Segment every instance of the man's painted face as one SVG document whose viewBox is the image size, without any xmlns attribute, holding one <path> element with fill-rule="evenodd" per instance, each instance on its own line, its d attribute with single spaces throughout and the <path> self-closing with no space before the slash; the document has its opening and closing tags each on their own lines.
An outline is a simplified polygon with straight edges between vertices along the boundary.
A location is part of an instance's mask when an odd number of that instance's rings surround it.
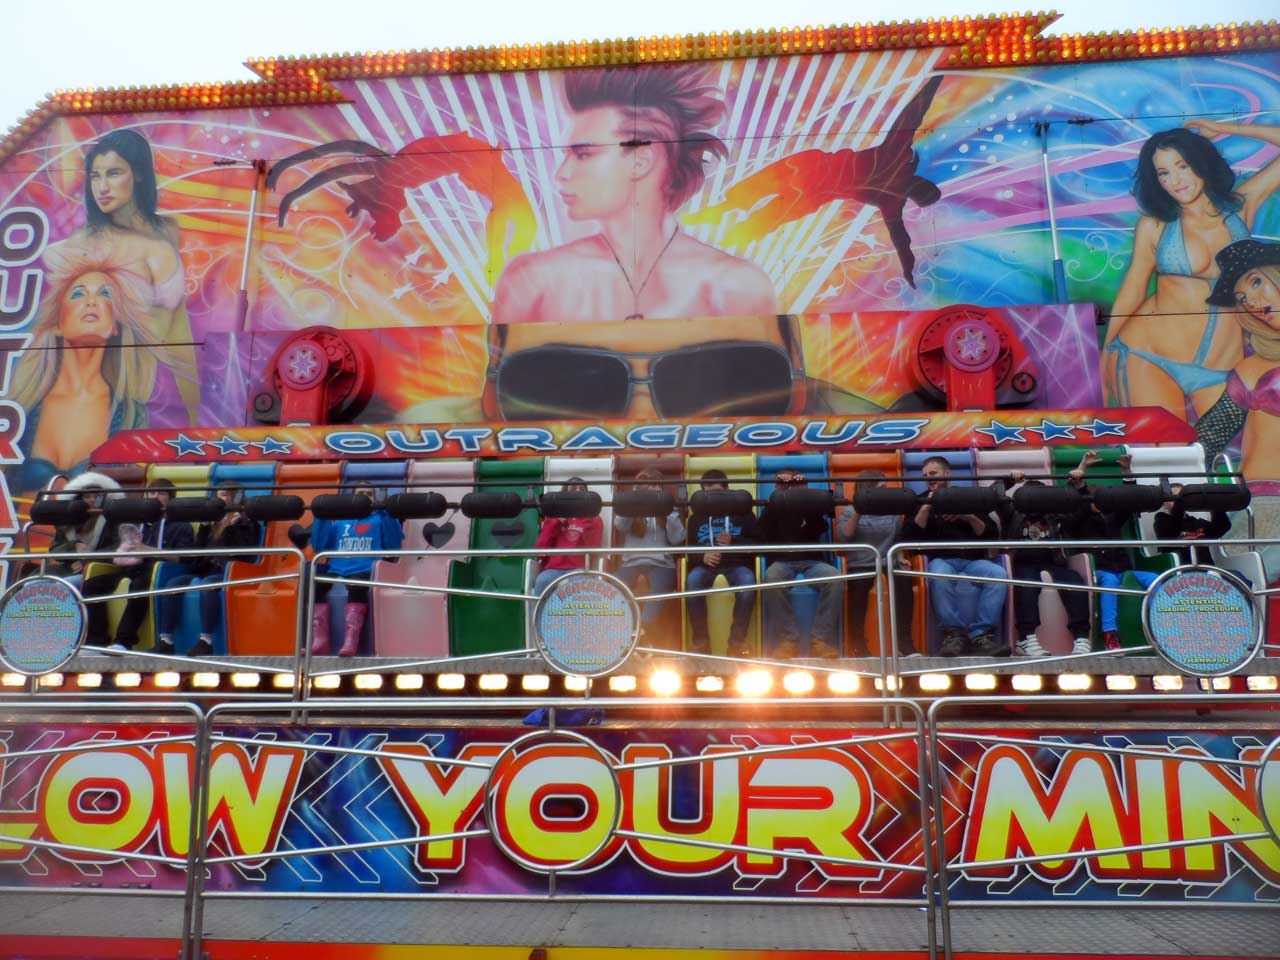
<svg viewBox="0 0 1280 960">
<path fill-rule="evenodd" d="M 605 219 L 626 212 L 632 205 L 635 167 L 635 158 L 631 150 L 619 145 L 628 138 L 622 131 L 624 126 L 622 113 L 614 107 L 597 107 L 573 115 L 567 138 L 569 145 L 557 171 L 556 178 L 557 187 L 570 219 L 577 221 Z"/>
<path fill-rule="evenodd" d="M 1236 301 L 1255 318 L 1275 329 L 1280 329 L 1280 289 L 1270 275 L 1264 271 L 1256 268 L 1245 272 L 1235 284 Z"/>
<path fill-rule="evenodd" d="M 102 213 L 109 215 L 121 209 L 133 200 L 133 176 L 132 169 L 127 161 L 114 151 L 107 151 L 96 156 L 92 162 L 89 175 L 94 199 Z"/>
</svg>

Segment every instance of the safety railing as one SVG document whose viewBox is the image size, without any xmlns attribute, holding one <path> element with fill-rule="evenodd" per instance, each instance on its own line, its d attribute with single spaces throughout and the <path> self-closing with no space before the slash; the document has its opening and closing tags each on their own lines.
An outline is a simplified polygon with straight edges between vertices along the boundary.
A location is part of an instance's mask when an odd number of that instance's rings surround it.
<svg viewBox="0 0 1280 960">
<path fill-rule="evenodd" d="M 298 548 L 252 548 L 253 557 L 282 556 L 291 559 L 285 572 L 85 597 L 86 604 L 224 590 L 288 581 L 297 600 L 291 611 L 291 657 L 187 656 L 89 645 L 69 669 L 109 671 L 126 661 L 129 670 L 192 674 L 202 671 L 232 675 L 250 669 L 272 680 L 267 691 L 190 687 L 191 696 L 306 698 L 322 677 L 328 682 L 374 670 L 386 673 L 409 671 L 432 673 L 475 670 L 496 661 L 540 663 L 532 643 L 513 649 L 458 656 L 384 656 L 352 662 L 314 659 L 311 644 L 317 584 L 338 584 L 413 594 L 474 597 L 533 605 L 538 595 L 523 588 L 509 591 L 335 576 L 324 568 L 330 560 L 353 557 L 407 562 L 426 555 L 458 562 L 482 558 L 527 559 L 557 555 L 585 555 L 593 568 L 603 567 L 607 559 L 655 553 L 652 547 L 604 547 L 585 549 L 463 549 L 325 552 L 308 561 Z M 1046 582 L 913 569 L 905 559 L 916 552 L 941 557 L 952 551 L 980 550 L 998 556 L 1005 550 L 1082 552 L 1123 547 L 1190 551 L 1193 561 L 1205 560 L 1225 546 L 1243 550 L 1280 546 L 1278 539 L 1248 538 L 1212 542 L 1146 539 L 1119 541 L 994 541 L 897 543 L 881 558 L 872 547 L 860 544 L 733 545 L 716 547 L 669 547 L 661 552 L 683 558 L 711 552 L 784 558 L 789 554 L 818 552 L 841 557 L 838 575 L 771 582 L 762 577 L 752 584 L 636 595 L 637 603 L 685 603 L 689 598 L 758 593 L 836 583 L 842 588 L 855 581 L 873 581 L 879 586 L 872 595 L 879 650 L 874 659 L 803 660 L 803 668 L 819 675 L 851 674 L 874 683 L 885 697 L 904 689 L 907 681 L 964 673 L 975 669 L 975 661 L 901 661 L 895 638 L 905 631 L 898 619 L 898 593 L 910 582 L 1000 583 L 1004 588 L 1050 589 L 1142 599 L 1144 590 L 1085 583 Z M 1117 649 L 1036 657 L 985 658 L 980 665 L 985 672 L 1007 673 L 1032 666 L 1066 670 L 1085 665 L 1094 670 L 1152 650 L 1144 641 Z M 791 660 L 710 654 L 687 649 L 641 645 L 638 654 L 687 665 L 690 670 L 740 669 L 746 663 L 766 669 L 796 666 Z M 6 555 L 3 564 L 10 584 L 23 564 L 34 570 L 60 562 L 112 561 L 115 552 L 61 553 L 20 552 Z M 0 695 L 68 696 L 34 677 L 12 686 L 8 674 Z M 243 558 L 251 551 L 235 548 L 226 550 L 148 551 L 148 558 L 181 560 L 197 556 Z M 1280 587 L 1267 587 L 1261 564 L 1243 580 L 1265 618 L 1269 599 Z M 1237 571 L 1246 552 L 1219 558 Z M 1265 639 L 1259 650 L 1265 657 L 1280 646 Z M 103 691 L 107 696 L 133 696 L 127 689 Z M 172 691 L 164 690 L 138 696 L 171 697 Z"/>
</svg>

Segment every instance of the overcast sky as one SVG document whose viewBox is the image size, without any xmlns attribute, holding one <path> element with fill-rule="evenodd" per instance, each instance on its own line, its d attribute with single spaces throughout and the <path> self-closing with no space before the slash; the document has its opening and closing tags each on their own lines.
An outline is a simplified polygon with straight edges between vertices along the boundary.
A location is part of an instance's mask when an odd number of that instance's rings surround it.
<svg viewBox="0 0 1280 960">
<path fill-rule="evenodd" d="M 286 0 L 113 0 L 0 0 L 0 32 L 5 62 L 0 89 L 0 134 L 54 89 L 247 79 L 252 75 L 240 64 L 251 56 L 423 48 L 670 34 L 978 14 L 991 10 L 990 0 L 865 0 L 857 4 L 844 0 L 643 0 L 589 4 L 579 0 L 311 0 L 305 3 Z M 1095 0 L 1063 0 L 1066 13 L 1051 32 L 1081 32 L 1184 25 L 1277 18 L 1277 0 L 1224 0 L 1214 3 L 1168 0 L 1150 4 Z"/>
</svg>

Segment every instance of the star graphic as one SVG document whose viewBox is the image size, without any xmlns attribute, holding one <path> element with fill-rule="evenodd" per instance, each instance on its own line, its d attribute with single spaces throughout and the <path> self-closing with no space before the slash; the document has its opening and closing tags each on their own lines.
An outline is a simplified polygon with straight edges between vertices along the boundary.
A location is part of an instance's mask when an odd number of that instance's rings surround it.
<svg viewBox="0 0 1280 960">
<path fill-rule="evenodd" d="M 279 440 L 269 437 L 265 437 L 262 441 L 255 441 L 249 442 L 249 445 L 256 446 L 262 451 L 263 455 L 282 454 L 287 454 L 291 453 L 293 443 Z"/>
<path fill-rule="evenodd" d="M 247 448 L 249 444 L 245 441 L 240 441 L 230 437 L 225 432 L 221 439 L 208 441 L 209 445 L 217 449 L 220 455 L 227 456 L 234 454 L 241 455 L 245 455 L 248 453 Z"/>
<path fill-rule="evenodd" d="M 1095 438 L 1112 435 L 1117 436 L 1125 436 L 1125 426 L 1124 422 L 1112 423 L 1095 418 L 1092 424 L 1080 425 L 1079 429 L 1090 431 Z"/>
<path fill-rule="evenodd" d="M 964 331 L 956 341 L 956 348 L 961 358 L 968 361 L 975 361 L 981 358 L 986 351 L 987 345 L 985 336 L 978 330 L 970 328 Z"/>
<path fill-rule="evenodd" d="M 318 366 L 319 362 L 312 349 L 300 348 L 294 350 L 288 360 L 290 372 L 295 379 L 300 382 L 306 382 L 313 377 Z"/>
<path fill-rule="evenodd" d="M 1022 433 L 1025 428 L 1007 426 L 992 419 L 988 428 L 975 428 L 975 432 L 989 435 L 997 445 L 1011 441 L 1027 443 Z"/>
<path fill-rule="evenodd" d="M 178 457 L 182 457 L 190 455 L 205 456 L 205 442 L 187 438 L 184 433 L 179 433 L 178 438 L 165 440 L 164 443 L 173 447 Z"/>
<path fill-rule="evenodd" d="M 1060 425 L 1042 418 L 1041 425 L 1037 427 L 1029 426 L 1023 429 L 1040 434 L 1044 442 L 1060 438 L 1072 440 L 1076 439 L 1073 431 L 1077 428 L 1073 425 Z"/>
</svg>

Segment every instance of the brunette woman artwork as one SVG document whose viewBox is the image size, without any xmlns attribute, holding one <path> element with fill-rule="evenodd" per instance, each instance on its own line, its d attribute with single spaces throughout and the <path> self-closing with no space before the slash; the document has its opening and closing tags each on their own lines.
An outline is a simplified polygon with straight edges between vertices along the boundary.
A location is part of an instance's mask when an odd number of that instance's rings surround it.
<svg viewBox="0 0 1280 960">
<path fill-rule="evenodd" d="M 1161 406 L 1188 420 L 1188 409 L 1201 415 L 1217 398 L 1230 370 L 1243 359 L 1243 338 L 1238 324 L 1219 322 L 1218 306 L 1206 306 L 1206 296 L 1217 279 L 1215 255 L 1229 244 L 1249 237 L 1261 205 L 1280 185 L 1280 160 L 1274 159 L 1241 183 L 1208 136 L 1243 136 L 1280 146 L 1280 127 L 1197 119 L 1180 128 L 1158 133 L 1147 140 L 1139 154 L 1133 192 L 1142 214 L 1136 227 L 1132 259 L 1113 306 L 1102 369 L 1109 402 L 1123 406 Z M 1154 293 L 1147 295 L 1154 276 Z"/>
<path fill-rule="evenodd" d="M 84 199 L 86 223 L 69 241 L 75 245 L 90 241 L 111 248 L 124 268 L 145 280 L 145 302 L 151 319 L 148 325 L 157 361 L 173 371 L 186 413 L 180 424 L 196 423 L 200 392 L 197 378 L 190 320 L 186 309 L 183 267 L 179 252 L 179 230 L 173 219 L 157 213 L 158 187 L 151 146 L 143 136 L 127 128 L 107 133 L 91 147 L 84 161 Z"/>
<path fill-rule="evenodd" d="M 55 475 L 79 473 L 87 466 L 91 452 L 116 430 L 144 428 L 154 421 L 171 422 L 182 417 L 172 373 L 157 363 L 158 347 L 149 310 L 149 281 L 131 270 L 135 264 L 125 251 L 95 243 L 75 244 L 67 242 L 45 251 L 46 286 L 29 345 L 15 368 L 11 397 L 26 410 L 26 426 L 18 446 L 26 460 L 9 472 L 8 479 L 15 493 L 44 487 Z"/>
</svg>

